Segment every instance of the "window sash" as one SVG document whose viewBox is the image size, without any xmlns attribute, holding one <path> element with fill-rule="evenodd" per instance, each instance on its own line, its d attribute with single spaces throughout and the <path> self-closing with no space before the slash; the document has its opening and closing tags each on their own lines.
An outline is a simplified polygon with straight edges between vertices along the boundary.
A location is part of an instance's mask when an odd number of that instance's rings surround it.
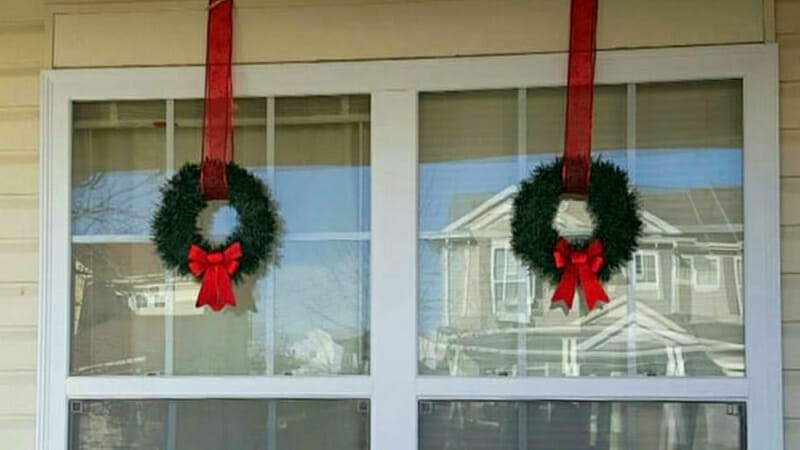
<svg viewBox="0 0 800 450">
<path fill-rule="evenodd" d="M 245 66 L 237 68 L 237 96 L 274 96 L 372 93 L 372 147 L 371 294 L 372 363 L 370 376 L 323 378 L 255 377 L 93 378 L 68 376 L 70 264 L 70 179 L 71 105 L 73 101 L 123 99 L 187 99 L 201 96 L 204 76 L 202 67 L 131 69 L 83 69 L 45 72 L 42 82 L 40 292 L 37 449 L 66 449 L 68 398 L 104 398 L 123 394 L 131 398 L 288 397 L 370 398 L 372 446 L 378 449 L 416 449 L 417 399 L 456 398 L 614 400 L 693 400 L 746 401 L 748 442 L 751 448 L 783 449 L 779 268 L 777 105 L 777 51 L 775 45 L 744 45 L 645 50 L 599 52 L 597 59 L 597 84 L 610 84 L 729 78 L 743 78 L 745 243 L 744 302 L 759 305 L 745 310 L 746 376 L 740 379 L 627 378 L 519 378 L 436 378 L 416 376 L 417 332 L 417 104 L 420 91 L 563 86 L 566 54 L 558 54 L 424 60 Z"/>
</svg>

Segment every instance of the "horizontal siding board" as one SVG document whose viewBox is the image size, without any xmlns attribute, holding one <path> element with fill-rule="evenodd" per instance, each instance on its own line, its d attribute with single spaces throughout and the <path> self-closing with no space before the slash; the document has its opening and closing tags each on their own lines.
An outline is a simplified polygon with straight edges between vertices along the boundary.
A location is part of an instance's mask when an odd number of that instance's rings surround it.
<svg viewBox="0 0 800 450">
<path fill-rule="evenodd" d="M 782 82 L 780 88 L 780 128 L 787 129 L 800 129 L 800 82 Z"/>
<path fill-rule="evenodd" d="M 0 153 L 0 196 L 7 195 L 27 195 L 36 194 L 38 191 L 39 177 L 38 162 L 39 155 L 35 152 L 10 153 Z"/>
<path fill-rule="evenodd" d="M 494 0 L 465 0 L 457 1 L 319 5 L 300 7 L 237 8 L 235 61 L 241 63 L 471 55 L 555 51 L 566 50 L 569 3 L 561 0 Z M 56 67 L 199 64 L 204 60 L 205 11 L 193 4 L 184 11 L 147 11 L 140 7 L 134 12 L 115 12 L 84 14 L 56 14 L 54 26 L 54 63 Z M 620 0 L 601 3 L 598 45 L 602 48 L 615 48 L 755 42 L 763 40 L 762 4 L 760 0 L 672 0 Z"/>
<path fill-rule="evenodd" d="M 12 284 L 19 283 L 36 283 L 38 275 L 38 244 L 35 242 L 6 242 L 0 241 L 0 270 L 0 283 Z"/>
<path fill-rule="evenodd" d="M 776 18 L 776 32 L 780 34 L 792 33 L 799 34 L 800 32 L 800 1 L 796 0 L 775 0 Z"/>
<path fill-rule="evenodd" d="M 35 195 L 26 197 L 0 197 L 0 217 L 7 218 L 4 220 L 0 220 L 0 240 L 19 239 L 29 240 L 38 238 L 38 216 L 39 210 L 38 199 Z"/>
<path fill-rule="evenodd" d="M 35 328 L 4 329 L 0 327 L 0 340 L 3 346 L 3 352 L 0 358 L 0 376 L 4 372 L 13 371 L 24 371 L 31 372 L 35 371 L 37 362 L 36 363 L 37 347 L 36 343 L 37 336 Z"/>
<path fill-rule="evenodd" d="M 45 41 L 44 26 L 43 22 L 22 26 L 4 24 L 0 21 L 0 70 L 7 69 L 30 68 L 41 68 L 44 64 Z"/>
<path fill-rule="evenodd" d="M 793 323 L 785 323 L 783 326 L 783 359 L 784 369 L 800 370 L 800 322 L 795 322 Z"/>
<path fill-rule="evenodd" d="M 787 450 L 791 450 L 800 449 L 800 419 L 791 419 L 784 422 L 785 427 L 784 431 L 785 439 L 785 443 L 784 448 Z"/>
<path fill-rule="evenodd" d="M 6 374 L 0 373 L 0 408 L 0 416 L 5 415 L 15 415 L 15 416 L 35 414 L 35 390 L 36 378 L 35 373 L 23 374 Z"/>
<path fill-rule="evenodd" d="M 5 417 L 0 417 L 0 441 L 5 449 L 13 450 L 34 450 L 35 426 L 35 418 L 32 414 L 27 416 Z"/>
<path fill-rule="evenodd" d="M 800 204 L 800 177 L 783 177 L 780 184 L 781 206 L 781 225 L 800 225 L 800 208 L 796 207 Z"/>
<path fill-rule="evenodd" d="M 2 0 L 2 11 L 4 16 L 0 17 L 0 22 L 27 22 L 41 20 L 45 14 L 45 3 L 50 0 Z"/>
<path fill-rule="evenodd" d="M 0 137 L 0 153 L 7 151 L 34 150 L 38 149 L 38 137 L 39 133 L 38 126 L 38 116 L 39 112 L 37 107 L 4 109 L 0 106 Z"/>
<path fill-rule="evenodd" d="M 781 233 L 781 266 L 784 273 L 800 274 L 800 227 L 796 226 L 787 226 L 782 228 Z"/>
<path fill-rule="evenodd" d="M 780 135 L 780 163 L 781 175 L 786 176 L 800 176 L 800 130 L 781 130 Z"/>
<path fill-rule="evenodd" d="M 781 279 L 782 281 L 782 295 L 783 321 L 800 321 L 800 274 L 784 274 Z"/>
<path fill-rule="evenodd" d="M 790 370 L 784 370 L 784 417 L 792 419 L 800 419 L 800 371 Z"/>
<path fill-rule="evenodd" d="M 778 37 L 780 57 L 779 63 L 781 81 L 800 81 L 800 34 L 797 35 L 785 35 Z"/>
<path fill-rule="evenodd" d="M 27 70 L 0 72 L 0 108 L 7 107 L 37 107 L 39 100 L 39 83 L 40 79 L 39 70 L 34 69 Z"/>
<path fill-rule="evenodd" d="M 11 327 L 35 327 L 37 323 L 38 299 L 37 285 L 34 283 L 26 284 L 0 284 L 0 306 L 3 312 L 0 316 L 0 329 Z"/>
</svg>

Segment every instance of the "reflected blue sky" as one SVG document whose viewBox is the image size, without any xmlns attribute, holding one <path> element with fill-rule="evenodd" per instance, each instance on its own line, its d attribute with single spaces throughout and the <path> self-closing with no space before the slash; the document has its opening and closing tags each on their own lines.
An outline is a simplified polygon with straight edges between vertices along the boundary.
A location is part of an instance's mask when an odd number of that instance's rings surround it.
<svg viewBox="0 0 800 450">
<path fill-rule="evenodd" d="M 446 227 L 454 218 L 450 215 L 454 200 L 458 195 L 483 194 L 486 198 L 520 181 L 518 156 L 501 157 L 452 162 L 428 163 L 420 165 L 420 231 L 436 231 Z M 655 149 L 636 152 L 635 174 L 637 185 L 643 188 L 678 189 L 742 185 L 742 166 L 741 149 Z M 613 162 L 623 168 L 627 168 L 627 149 L 596 152 L 599 157 Z M 556 154 L 527 155 L 525 175 L 541 164 L 551 162 Z"/>
<path fill-rule="evenodd" d="M 370 167 L 328 166 L 289 166 L 276 169 L 273 190 L 289 233 L 369 231 L 370 203 Z M 73 188 L 73 233 L 77 235 L 90 234 L 148 234 L 150 220 L 159 199 L 159 189 L 163 179 L 158 170 L 146 171 L 125 171 L 97 173 L 92 180 Z M 516 156 L 421 164 L 419 169 L 420 197 L 420 229 L 424 231 L 439 230 L 449 223 L 453 199 L 461 195 L 474 194 L 492 195 L 519 181 L 519 161 Z M 673 188 L 678 189 L 742 185 L 742 154 L 740 149 L 656 149 L 637 152 L 635 167 L 637 184 L 644 188 Z M 235 215 L 222 211 L 210 231 L 214 235 L 224 235 L 235 222 Z M 597 152 L 599 156 L 627 168 L 627 150 Z M 525 174 L 534 169 L 539 163 L 552 161 L 554 153 L 527 156 Z M 260 178 L 267 180 L 267 170 L 264 166 L 249 168 Z"/>
</svg>

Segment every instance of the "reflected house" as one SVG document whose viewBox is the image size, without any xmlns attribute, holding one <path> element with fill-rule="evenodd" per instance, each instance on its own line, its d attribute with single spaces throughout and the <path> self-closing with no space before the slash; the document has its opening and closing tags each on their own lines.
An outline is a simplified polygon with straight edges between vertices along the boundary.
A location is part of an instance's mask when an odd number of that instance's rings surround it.
<svg viewBox="0 0 800 450">
<path fill-rule="evenodd" d="M 509 248 L 510 217 L 516 186 L 511 186 L 493 196 L 456 195 L 449 211 L 451 222 L 440 231 L 427 236 L 427 246 L 439 259 L 441 297 L 438 330 L 427 333 L 420 340 L 420 362 L 429 371 L 457 375 L 633 375 L 645 376 L 740 375 L 744 374 L 742 322 L 742 214 L 739 206 L 740 187 L 676 189 L 640 188 L 645 235 L 627 270 L 614 276 L 605 286 L 612 302 L 599 310 L 587 314 L 582 300 L 576 297 L 575 310 L 566 315 L 558 304 L 551 304 L 553 285 L 524 270 Z M 592 223 L 582 202 L 563 202 L 556 219 L 556 227 L 565 236 L 589 236 Z"/>
</svg>

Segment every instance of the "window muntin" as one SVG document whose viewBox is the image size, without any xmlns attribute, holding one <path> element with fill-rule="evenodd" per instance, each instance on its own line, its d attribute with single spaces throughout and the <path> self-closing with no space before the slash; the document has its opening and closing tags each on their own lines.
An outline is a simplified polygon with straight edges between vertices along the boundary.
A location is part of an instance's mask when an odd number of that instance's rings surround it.
<svg viewBox="0 0 800 450">
<path fill-rule="evenodd" d="M 73 153 L 73 308 L 71 371 L 73 375 L 199 375 L 203 374 L 276 375 L 364 374 L 369 372 L 369 96 L 330 96 L 326 97 L 250 98 L 236 100 L 235 160 L 268 183 L 280 203 L 286 231 L 280 265 L 236 285 L 237 308 L 214 314 L 194 307 L 197 285 L 192 279 L 176 277 L 162 268 L 149 238 L 149 220 L 159 199 L 158 190 L 166 175 L 187 162 L 199 162 L 202 143 L 202 101 L 194 100 L 131 102 L 93 102 L 75 103 Z M 223 202 L 212 202 L 197 222 L 212 240 L 221 240 L 236 226 L 236 212 Z"/>
<path fill-rule="evenodd" d="M 520 401 L 421 401 L 419 414 L 420 450 L 435 450 L 453 448 L 476 450 L 515 450 L 528 448 L 577 449 L 660 449 L 669 450 L 692 449 L 740 450 L 745 449 L 743 404 L 705 403 Z"/>
<path fill-rule="evenodd" d="M 362 450 L 369 450 L 369 400 L 120 400 L 79 400 L 70 402 L 70 418 L 72 433 L 69 450 L 91 450 L 117 448 L 158 449 L 226 449 L 283 450 L 328 448 Z"/>
<path fill-rule="evenodd" d="M 510 238 L 509 220 L 515 185 L 537 165 L 559 155 L 563 142 L 563 90 L 554 88 L 430 93 L 420 94 L 419 213 L 419 374 L 460 376 L 589 376 L 741 376 L 744 372 L 743 321 L 730 313 L 726 303 L 738 301 L 733 271 L 723 273 L 724 264 L 712 263 L 698 280 L 693 260 L 692 285 L 687 291 L 684 262 L 674 254 L 715 261 L 720 255 L 741 256 L 743 246 L 742 171 L 742 85 L 738 80 L 598 86 L 595 100 L 594 153 L 626 168 L 640 192 L 645 228 L 639 251 L 627 269 L 637 276 L 616 276 L 605 286 L 613 301 L 606 307 L 588 314 L 579 300 L 577 309 L 567 316 L 549 302 L 554 286 L 542 281 L 531 288 L 531 300 L 520 294 L 516 309 L 519 317 L 530 312 L 529 321 L 504 322 L 496 316 L 498 289 L 494 247 Z M 583 237 L 591 232 L 591 220 L 581 202 L 564 202 L 554 223 L 568 237 Z M 443 286 L 464 285 L 459 307 L 472 315 L 455 319 Z M 442 263 L 443 242 L 450 253 L 456 247 L 471 262 L 470 270 Z"/>
</svg>

